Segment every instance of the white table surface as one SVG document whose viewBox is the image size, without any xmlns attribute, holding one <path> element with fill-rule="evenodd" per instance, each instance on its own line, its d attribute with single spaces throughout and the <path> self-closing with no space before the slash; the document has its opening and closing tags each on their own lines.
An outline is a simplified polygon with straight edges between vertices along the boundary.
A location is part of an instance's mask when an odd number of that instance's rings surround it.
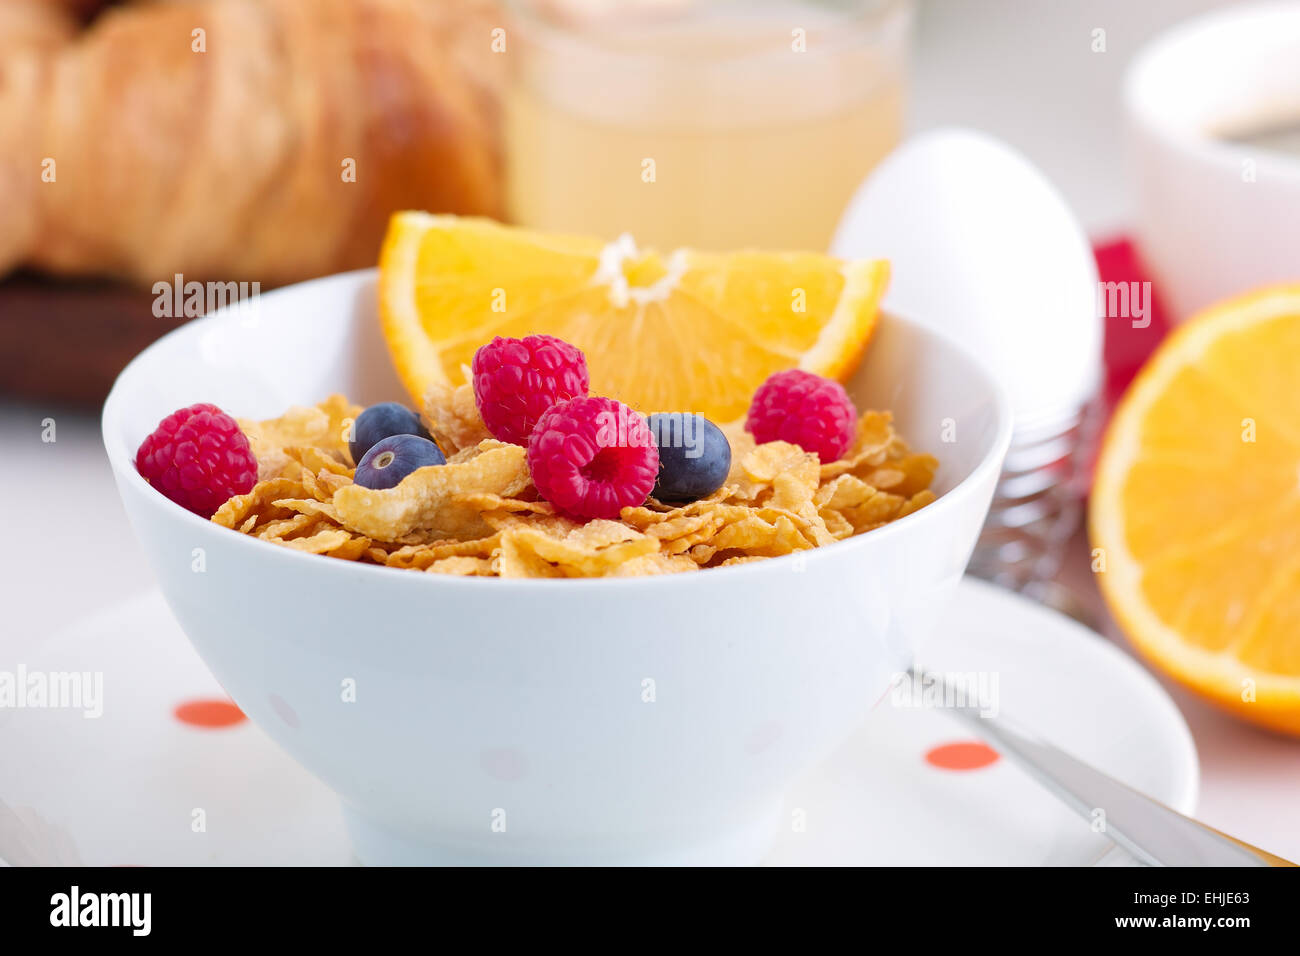
<svg viewBox="0 0 1300 956">
<path fill-rule="evenodd" d="M 1162 24 L 1219 4 L 1201 0 L 933 0 L 921 7 L 913 107 L 914 128 L 953 123 L 981 127 L 1013 143 L 1039 164 L 1062 188 L 1094 236 L 1123 226 L 1127 207 L 1117 95 L 1125 59 Z M 153 584 L 153 578 L 126 522 L 101 448 L 97 418 L 46 404 L 0 400 L 0 501 L 4 546 L 0 551 L 0 580 L 4 581 L 5 613 L 0 628 L 0 669 L 13 670 L 43 638 L 86 613 Z M 1300 856 L 1300 741 L 1265 733 L 1218 713 L 1180 690 L 1171 689 L 1195 736 L 1203 769 L 1199 817 L 1214 826 L 1296 861 Z M 1102 609 L 1088 569 L 1086 544 L 1080 536 L 1066 577 L 1102 617 L 1108 637 L 1124 642 Z M 1091 31 L 1107 30 L 1107 53 L 1090 52 Z M 42 443 L 42 419 L 56 419 L 56 442 Z"/>
</svg>

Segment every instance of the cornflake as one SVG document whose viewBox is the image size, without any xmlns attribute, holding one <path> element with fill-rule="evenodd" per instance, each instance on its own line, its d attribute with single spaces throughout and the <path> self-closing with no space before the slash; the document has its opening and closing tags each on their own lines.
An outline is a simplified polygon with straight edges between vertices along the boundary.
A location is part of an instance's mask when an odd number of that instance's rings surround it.
<svg viewBox="0 0 1300 956">
<path fill-rule="evenodd" d="M 889 412 L 868 411 L 861 416 L 855 441 L 842 460 L 827 463 L 787 442 L 756 443 L 739 422 L 722 427 L 732 446 L 732 467 L 724 486 L 707 498 L 681 504 L 647 500 L 642 506 L 623 509 L 618 520 L 574 521 L 540 499 L 529 475 L 524 448 L 492 440 L 478 415 L 471 387 L 442 385 L 429 390 L 423 420 L 446 454 L 448 464 L 416 470 L 392 489 L 372 490 L 356 485 L 347 439 L 351 423 L 362 409 L 338 394 L 315 406 L 291 408 L 277 420 L 240 422 L 259 462 L 259 481 L 249 493 L 230 498 L 212 518 L 216 524 L 301 552 L 419 572 L 457 576 L 551 578 L 640 576 L 685 573 L 752 562 L 827 545 L 896 521 L 935 500 L 930 487 L 938 464 L 932 456 L 913 452 L 894 430 Z"/>
</svg>

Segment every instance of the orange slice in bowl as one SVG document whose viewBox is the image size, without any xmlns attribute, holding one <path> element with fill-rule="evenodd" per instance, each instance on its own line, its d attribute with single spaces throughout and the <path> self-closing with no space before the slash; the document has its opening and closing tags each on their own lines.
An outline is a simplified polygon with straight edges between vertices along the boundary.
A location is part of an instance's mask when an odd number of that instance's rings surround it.
<svg viewBox="0 0 1300 956">
<path fill-rule="evenodd" d="M 1112 610 L 1139 650 L 1162 670 L 1206 698 L 1240 716 L 1270 728 L 1300 735 L 1300 284 L 1262 290 L 1218 305 L 1190 321 L 1162 344 L 1120 404 L 1106 436 L 1090 504 L 1090 526 L 1099 583 Z"/>
<path fill-rule="evenodd" d="M 637 409 L 700 412 L 721 423 L 744 415 L 754 391 L 773 371 L 796 367 L 841 379 L 853 371 L 872 333 L 889 272 L 886 262 L 847 262 L 815 253 L 740 252 L 723 254 L 678 250 L 666 255 L 637 249 L 629 236 L 607 244 L 597 239 L 538 233 L 482 220 L 408 212 L 393 216 L 380 259 L 380 310 L 385 338 L 400 376 L 418 404 L 431 383 L 461 384 L 475 350 L 495 335 L 553 334 L 584 349 L 590 369 L 592 393 L 616 398 Z"/>
</svg>

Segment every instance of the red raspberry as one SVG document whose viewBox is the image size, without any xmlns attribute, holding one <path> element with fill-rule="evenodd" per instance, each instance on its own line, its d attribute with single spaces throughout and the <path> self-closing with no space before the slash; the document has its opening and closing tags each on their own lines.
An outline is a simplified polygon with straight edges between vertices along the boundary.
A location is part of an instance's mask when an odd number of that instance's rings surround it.
<svg viewBox="0 0 1300 956">
<path fill-rule="evenodd" d="M 489 432 L 499 440 L 525 446 L 534 427 L 544 412 L 557 402 L 588 394 L 589 378 L 585 357 L 579 349 L 555 337 L 537 334 L 520 339 L 497 337 L 477 350 L 472 360 L 472 381 L 479 412 Z"/>
<path fill-rule="evenodd" d="M 759 444 L 780 440 L 799 445 L 806 451 L 816 453 L 823 463 L 837 460 L 847 452 L 856 437 L 857 411 L 842 384 L 803 370 L 793 369 L 772 374 L 756 392 L 751 404 L 745 426 Z"/>
<path fill-rule="evenodd" d="M 557 403 L 542 415 L 529 441 L 527 458 L 533 481 L 541 495 L 563 513 L 582 519 L 617 519 L 623 507 L 642 505 L 653 489 L 659 471 L 659 453 L 652 434 L 643 417 L 622 403 L 605 397 L 580 397 Z"/>
<path fill-rule="evenodd" d="M 162 420 L 157 429 L 142 442 L 136 454 L 136 469 L 150 484 L 172 501 L 205 518 L 209 518 L 232 496 L 249 492 L 256 482 L 258 466 L 247 439 L 233 418 L 214 405 L 199 403 L 176 411 Z"/>
</svg>

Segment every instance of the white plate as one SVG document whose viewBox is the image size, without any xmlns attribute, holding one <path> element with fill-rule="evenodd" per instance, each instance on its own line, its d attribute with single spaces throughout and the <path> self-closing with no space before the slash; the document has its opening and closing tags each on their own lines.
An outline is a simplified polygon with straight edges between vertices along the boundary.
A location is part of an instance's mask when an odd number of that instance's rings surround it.
<svg viewBox="0 0 1300 956">
<path fill-rule="evenodd" d="M 102 671 L 103 715 L 93 719 L 72 708 L 0 710 L 0 801 L 0 857 L 15 862 L 77 859 L 90 865 L 343 864 L 353 862 L 338 804 L 328 789 L 301 769 L 249 721 L 203 730 L 174 717 L 178 704 L 225 697 L 185 639 L 157 591 L 123 601 L 58 634 L 25 662 L 27 671 Z M 1119 859 L 1109 843 L 1014 767 L 999 759 L 978 769 L 942 770 L 925 759 L 934 748 L 971 739 L 943 710 L 903 706 L 890 694 L 876 707 L 870 720 L 826 763 L 802 780 L 787 797 L 788 828 L 768 860 L 772 865 L 1088 864 Z M 969 578 L 922 657 L 931 670 L 996 676 L 998 708 L 1093 764 L 1185 813 L 1194 810 L 1198 771 L 1194 745 L 1180 714 L 1159 685 L 1126 655 L 1098 636 L 1060 615 Z"/>
</svg>

